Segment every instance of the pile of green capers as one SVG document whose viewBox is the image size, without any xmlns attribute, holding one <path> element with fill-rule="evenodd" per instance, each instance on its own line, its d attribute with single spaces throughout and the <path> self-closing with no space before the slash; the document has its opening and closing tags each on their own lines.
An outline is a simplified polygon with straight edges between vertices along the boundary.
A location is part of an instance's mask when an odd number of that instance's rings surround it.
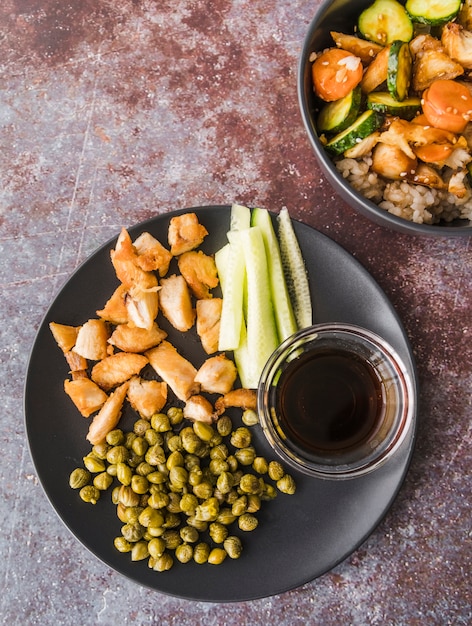
<svg viewBox="0 0 472 626">
<path fill-rule="evenodd" d="M 182 408 L 172 407 L 168 411 L 155 414 L 150 420 L 139 418 L 130 433 L 117 428 L 108 433 L 105 442 L 95 445 L 83 461 L 83 466 L 72 471 L 69 481 L 71 487 L 78 490 L 83 501 L 95 504 L 102 493 L 114 485 L 111 497 L 122 525 L 121 535 L 113 539 L 116 549 L 124 553 L 130 553 L 132 562 L 147 559 L 149 567 L 158 572 L 169 570 L 175 561 L 220 564 L 227 558 L 238 559 L 243 548 L 240 537 L 230 532 L 234 525 L 242 531 L 253 531 L 258 525 L 257 513 L 263 501 L 275 499 L 278 490 L 286 494 L 295 494 L 295 482 L 278 461 L 268 461 L 262 456 L 258 456 L 252 442 L 252 435 L 247 425 L 257 424 L 257 415 L 251 410 L 243 411 L 242 426 L 234 427 L 230 417 L 222 414 L 214 424 L 184 421 Z"/>
</svg>

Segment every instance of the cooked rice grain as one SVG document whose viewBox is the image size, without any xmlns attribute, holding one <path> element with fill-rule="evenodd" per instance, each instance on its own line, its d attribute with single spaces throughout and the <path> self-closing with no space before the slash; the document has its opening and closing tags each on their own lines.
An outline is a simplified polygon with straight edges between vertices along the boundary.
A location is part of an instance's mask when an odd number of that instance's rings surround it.
<svg viewBox="0 0 472 626">
<path fill-rule="evenodd" d="M 472 194 L 470 189 L 464 198 L 459 198 L 448 192 L 412 184 L 402 181 L 387 182 L 371 170 L 372 159 L 368 156 L 361 159 L 346 158 L 338 160 L 335 164 L 342 175 L 355 189 L 365 197 L 392 214 L 420 224 L 435 224 L 442 220 L 448 222 L 458 218 L 472 220 Z"/>
</svg>

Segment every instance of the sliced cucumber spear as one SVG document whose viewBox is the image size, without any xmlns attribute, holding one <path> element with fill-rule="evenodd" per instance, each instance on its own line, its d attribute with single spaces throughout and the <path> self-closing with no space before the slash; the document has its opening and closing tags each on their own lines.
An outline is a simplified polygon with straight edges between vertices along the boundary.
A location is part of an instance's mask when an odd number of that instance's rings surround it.
<svg viewBox="0 0 472 626">
<path fill-rule="evenodd" d="M 297 324 L 300 329 L 312 325 L 313 321 L 312 303 L 311 299 L 309 283 L 305 265 L 303 258 L 288 210 L 286 208 L 282 208 L 278 216 L 278 236 L 280 245 L 282 264 L 284 270 L 285 278 Z"/>
<path fill-rule="evenodd" d="M 256 208 L 252 212 L 252 217 L 251 224 L 260 228 L 262 233 L 266 254 L 268 266 L 271 294 L 279 340 L 281 342 L 294 333 L 298 329 L 288 291 L 284 273 L 279 245 L 273 226 L 271 217 L 269 213 L 266 209 Z"/>
</svg>

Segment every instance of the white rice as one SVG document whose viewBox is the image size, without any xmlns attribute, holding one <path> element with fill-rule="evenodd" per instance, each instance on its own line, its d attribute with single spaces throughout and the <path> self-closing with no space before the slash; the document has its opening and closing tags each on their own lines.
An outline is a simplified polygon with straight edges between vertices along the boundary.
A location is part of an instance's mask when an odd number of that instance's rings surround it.
<svg viewBox="0 0 472 626">
<path fill-rule="evenodd" d="M 465 198 L 460 198 L 444 190 L 431 189 L 424 186 L 411 184 L 404 181 L 397 181 L 387 182 L 371 170 L 372 159 L 367 156 L 362 159 L 345 158 L 336 161 L 335 165 L 345 179 L 359 192 L 365 197 L 392 214 L 420 224 L 435 224 L 442 220 L 448 222 L 457 219 L 465 219 L 472 220 L 472 192 L 468 186 Z"/>
</svg>

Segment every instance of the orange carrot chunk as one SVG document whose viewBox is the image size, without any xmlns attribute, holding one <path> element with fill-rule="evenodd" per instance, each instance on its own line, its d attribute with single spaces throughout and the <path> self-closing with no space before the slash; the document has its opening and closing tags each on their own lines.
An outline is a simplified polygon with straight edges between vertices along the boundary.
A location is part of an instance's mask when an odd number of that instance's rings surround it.
<svg viewBox="0 0 472 626">
<path fill-rule="evenodd" d="M 315 93 L 322 99 L 327 102 L 339 100 L 352 91 L 361 81 L 363 74 L 363 67 L 360 58 L 346 51 L 336 48 L 330 48 L 319 55 L 316 59 L 312 66 L 312 76 Z"/>
<path fill-rule="evenodd" d="M 429 124 L 437 128 L 449 131 L 455 133 L 463 133 L 467 124 L 472 118 L 472 95 L 466 86 L 449 79 L 435 80 L 428 89 L 424 91 L 422 98 L 423 113 L 427 119 Z"/>
</svg>

